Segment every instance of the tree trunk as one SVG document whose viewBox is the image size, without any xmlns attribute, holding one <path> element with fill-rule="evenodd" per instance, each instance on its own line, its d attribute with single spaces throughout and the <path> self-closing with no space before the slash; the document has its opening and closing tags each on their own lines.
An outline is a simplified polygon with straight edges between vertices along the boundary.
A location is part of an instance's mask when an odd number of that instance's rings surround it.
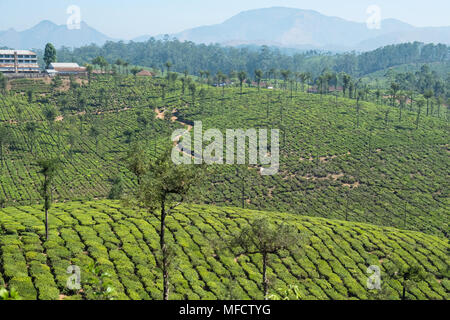
<svg viewBox="0 0 450 320">
<path fill-rule="evenodd" d="M 267 271 L 267 253 L 263 253 L 263 284 L 264 300 L 268 300 L 268 288 Z"/>
<path fill-rule="evenodd" d="M 349 192 L 347 192 L 346 195 L 346 210 L 345 221 L 348 221 L 349 201 Z"/>
<path fill-rule="evenodd" d="M 242 204 L 242 208 L 245 209 L 245 182 L 243 178 L 242 182 L 241 197 Z"/>
<path fill-rule="evenodd" d="M 420 117 L 420 108 L 417 115 L 416 124 L 416 129 L 417 131 L 419 127 Z"/>
<path fill-rule="evenodd" d="M 45 229 L 46 235 L 46 239 L 47 241 L 49 237 L 48 232 L 48 209 L 45 209 Z"/>
<path fill-rule="evenodd" d="M 44 201 L 45 221 L 45 226 L 46 240 L 47 242 L 49 237 L 48 222 L 48 212 L 50 205 L 50 197 L 48 188 L 49 184 L 48 178 L 46 175 L 44 178 L 44 191 L 43 189 L 44 195 Z"/>
<path fill-rule="evenodd" d="M 167 247 L 165 241 L 165 220 L 166 216 L 165 205 L 165 200 L 161 200 L 161 220 L 160 241 L 160 245 L 162 253 L 162 260 L 163 282 L 163 300 L 169 300 L 169 283 L 168 266 L 168 262 Z"/>
<path fill-rule="evenodd" d="M 403 282 L 403 287 L 402 300 L 406 300 L 406 284 L 407 283 Z"/>
<path fill-rule="evenodd" d="M 357 114 L 357 128 L 359 128 L 359 122 L 360 124 L 359 117 L 359 99 L 357 99 L 357 104 L 356 108 Z"/>
</svg>

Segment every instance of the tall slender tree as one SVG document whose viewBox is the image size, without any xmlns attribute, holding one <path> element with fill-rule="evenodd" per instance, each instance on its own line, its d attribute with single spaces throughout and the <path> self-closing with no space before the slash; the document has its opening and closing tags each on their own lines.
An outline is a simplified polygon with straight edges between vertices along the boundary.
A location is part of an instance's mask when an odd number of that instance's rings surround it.
<svg viewBox="0 0 450 320">
<path fill-rule="evenodd" d="M 422 108 L 425 105 L 425 101 L 422 99 L 420 98 L 416 100 L 417 110 L 416 127 L 416 131 L 419 127 L 420 119 Z"/>
<path fill-rule="evenodd" d="M 427 117 L 429 114 L 429 104 L 430 100 L 434 95 L 434 94 L 433 90 L 429 89 L 428 91 L 427 89 L 423 95 L 427 102 L 426 101 L 427 106 L 426 113 Z"/>
<path fill-rule="evenodd" d="M 169 270 L 172 256 L 171 251 L 165 237 L 166 228 L 166 219 L 173 211 L 177 207 L 183 203 L 187 194 L 195 179 L 195 173 L 192 166 L 186 165 L 175 165 L 171 158 L 171 147 L 160 155 L 154 160 L 150 161 L 142 183 L 138 188 L 136 195 L 137 205 L 147 210 L 149 214 L 157 213 L 160 220 L 160 227 L 159 231 L 161 256 L 160 267 L 163 274 L 163 300 L 169 300 Z"/>
<path fill-rule="evenodd" d="M 237 248 L 240 250 L 237 255 L 238 257 L 242 255 L 249 255 L 260 254 L 262 257 L 262 286 L 264 299 L 268 300 L 269 287 L 269 283 L 267 275 L 267 269 L 270 255 L 276 255 L 282 250 L 289 249 L 293 249 L 295 245 L 299 245 L 300 235 L 299 230 L 292 226 L 285 224 L 278 225 L 272 224 L 265 218 L 259 218 L 252 221 L 238 233 L 233 236 L 230 242 L 231 246 Z"/>
<path fill-rule="evenodd" d="M 38 161 L 38 165 L 41 167 L 39 173 L 43 175 L 44 179 L 41 190 L 41 195 L 44 200 L 44 207 L 43 207 L 45 214 L 45 229 L 46 241 L 49 237 L 48 214 L 49 210 L 52 204 L 52 185 L 59 163 L 59 159 L 43 159 Z"/>
<path fill-rule="evenodd" d="M 167 69 L 167 74 L 168 76 L 173 65 L 172 62 L 168 61 L 165 63 L 165 65 Z"/>
<path fill-rule="evenodd" d="M 240 84 L 240 92 L 242 96 L 243 90 L 243 84 L 247 77 L 247 73 L 245 71 L 241 71 L 238 73 L 238 77 Z"/>
<path fill-rule="evenodd" d="M 263 75 L 263 71 L 259 69 L 255 70 L 255 77 L 258 87 L 258 92 L 260 92 L 260 86 Z"/>
<path fill-rule="evenodd" d="M 56 62 L 57 56 L 56 50 L 52 43 L 47 43 L 45 47 L 44 55 L 44 59 L 43 57 L 45 63 L 46 69 L 48 69 L 50 64 L 54 62 Z"/>
</svg>

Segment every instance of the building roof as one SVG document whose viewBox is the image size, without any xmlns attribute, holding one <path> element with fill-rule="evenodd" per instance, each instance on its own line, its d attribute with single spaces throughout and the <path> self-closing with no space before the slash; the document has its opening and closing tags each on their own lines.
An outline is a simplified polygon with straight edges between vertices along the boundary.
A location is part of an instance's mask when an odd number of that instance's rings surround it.
<svg viewBox="0 0 450 320">
<path fill-rule="evenodd" d="M 86 68 L 82 67 L 77 67 L 79 68 L 60 68 L 48 69 L 48 70 L 61 73 L 70 72 L 86 72 Z"/>
<path fill-rule="evenodd" d="M 62 68 L 80 68 L 80 66 L 76 63 L 51 63 L 50 66 L 51 69 Z"/>
<path fill-rule="evenodd" d="M 146 70 L 144 70 L 140 71 L 138 74 L 137 72 L 137 76 L 153 76 L 153 72 L 152 74 L 151 72 Z"/>
<path fill-rule="evenodd" d="M 35 55 L 37 54 L 33 52 L 28 50 L 0 50 L 0 54 L 5 55 L 12 55 L 16 53 L 19 55 Z"/>
</svg>

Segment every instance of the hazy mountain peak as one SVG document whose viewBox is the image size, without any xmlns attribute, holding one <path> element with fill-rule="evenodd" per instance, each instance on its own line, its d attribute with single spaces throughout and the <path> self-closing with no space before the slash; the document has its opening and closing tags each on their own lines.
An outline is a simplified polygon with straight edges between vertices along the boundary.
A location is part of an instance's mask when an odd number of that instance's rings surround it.
<svg viewBox="0 0 450 320">
<path fill-rule="evenodd" d="M 373 49 L 370 45 L 370 39 L 376 39 L 375 43 L 379 46 L 398 43 L 403 39 L 414 39 L 414 34 L 420 29 L 420 40 L 424 42 L 433 42 L 440 40 L 444 43 L 449 43 L 444 31 L 440 30 L 439 34 L 434 31 L 428 31 L 423 28 L 418 28 L 393 18 L 383 20 L 380 29 L 369 29 L 365 23 L 353 22 L 337 17 L 326 16 L 316 11 L 282 7 L 272 7 L 270 8 L 256 9 L 244 11 L 228 19 L 224 23 L 208 26 L 204 26 L 183 31 L 173 36 L 182 41 L 186 40 L 198 43 L 219 43 L 229 45 L 273 45 L 282 47 L 336 50 L 350 50 Z M 402 33 L 401 37 L 393 37 L 394 33 Z M 142 36 L 139 40 L 145 40 Z"/>
<path fill-rule="evenodd" d="M 0 32 L 0 46 L 5 46 L 20 49 L 35 49 L 44 48 L 46 43 L 50 42 L 54 44 L 56 48 L 64 46 L 71 47 L 78 47 L 94 43 L 100 45 L 104 44 L 107 41 L 113 39 L 99 32 L 83 21 L 80 24 L 80 29 L 69 30 L 66 25 L 58 25 L 51 21 L 47 20 L 43 20 L 31 28 L 20 32 L 15 31 L 13 32 Z"/>
<path fill-rule="evenodd" d="M 35 26 L 58 26 L 55 23 L 49 20 L 43 20 L 40 22 Z"/>
<path fill-rule="evenodd" d="M 182 41 L 192 41 L 196 43 L 220 43 L 226 45 L 264 45 L 303 49 L 320 49 L 336 51 L 359 50 L 371 50 L 381 46 L 408 41 L 435 42 L 450 44 L 450 28 L 418 28 L 393 18 L 383 20 L 380 29 L 368 29 L 365 23 L 349 21 L 338 17 L 327 16 L 316 11 L 284 7 L 280 6 L 243 11 L 219 24 L 194 28 L 172 35 Z M 82 20 L 80 29 L 69 30 L 66 25 L 58 25 L 48 20 L 44 20 L 31 28 L 21 32 L 10 29 L 6 31 L 0 31 L 0 46 L 25 49 L 43 48 L 47 42 L 51 42 L 58 48 L 62 46 L 77 47 L 93 43 L 101 45 L 110 40 L 114 40 L 91 27 Z M 133 41 L 147 41 L 151 36 L 140 36 Z"/>
</svg>

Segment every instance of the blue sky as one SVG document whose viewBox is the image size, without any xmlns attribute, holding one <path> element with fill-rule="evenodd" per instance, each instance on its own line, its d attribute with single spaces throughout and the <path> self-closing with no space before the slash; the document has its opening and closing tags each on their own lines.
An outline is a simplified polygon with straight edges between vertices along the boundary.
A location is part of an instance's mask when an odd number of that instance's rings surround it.
<svg viewBox="0 0 450 320">
<path fill-rule="evenodd" d="M 0 0 L 0 30 L 12 28 L 23 30 L 31 27 L 44 19 L 50 20 L 59 24 L 64 24 L 70 16 L 65 12 L 70 5 L 76 5 L 80 7 L 82 20 L 102 32 L 112 37 L 128 39 L 145 34 L 153 35 L 178 32 L 188 28 L 204 25 L 220 23 L 241 11 L 265 7 L 280 6 L 315 10 L 327 15 L 340 17 L 349 20 L 363 22 L 367 19 L 366 9 L 371 5 L 378 5 L 381 9 L 382 18 L 395 18 L 416 26 L 449 26 L 450 1 L 446 0 L 330 0 L 222 0 L 37 0 Z"/>
</svg>

